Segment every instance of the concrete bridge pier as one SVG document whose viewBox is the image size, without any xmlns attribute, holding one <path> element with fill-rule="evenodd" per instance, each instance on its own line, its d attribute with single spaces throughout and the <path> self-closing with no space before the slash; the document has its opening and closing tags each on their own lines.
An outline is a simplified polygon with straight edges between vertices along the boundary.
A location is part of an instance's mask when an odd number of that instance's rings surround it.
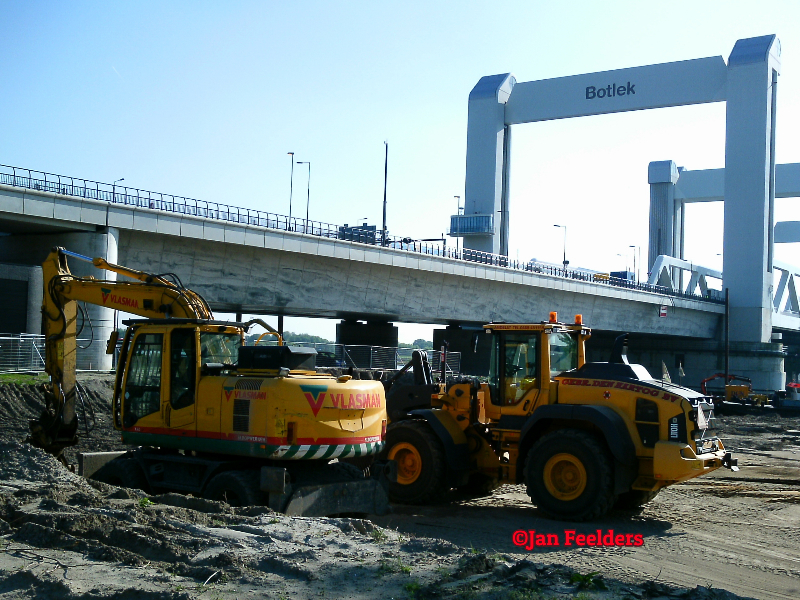
<svg viewBox="0 0 800 600">
<path fill-rule="evenodd" d="M 53 246 L 62 246 L 71 251 L 91 257 L 102 257 L 113 263 L 118 263 L 118 231 L 114 228 L 105 228 L 98 232 L 72 232 L 41 234 L 17 234 L 0 237 L 0 262 L 13 263 L 25 265 L 41 265 Z M 90 347 L 81 353 L 88 363 L 79 364 L 79 368 L 109 370 L 113 369 L 112 356 L 105 353 L 106 343 L 114 326 L 114 310 L 102 306 L 86 305 L 87 320 L 78 338 L 82 340 L 92 340 Z M 91 264 L 79 260 L 69 259 L 69 270 L 76 276 L 93 276 L 100 279 L 116 280 L 116 273 L 100 271 Z M 78 325 L 80 328 L 81 320 L 79 315 Z M 41 297 L 36 304 L 41 304 Z"/>
<path fill-rule="evenodd" d="M 629 334 L 628 360 L 632 363 L 643 364 L 655 379 L 662 379 L 662 363 L 666 366 L 672 382 L 699 390 L 702 380 L 716 373 L 725 373 L 725 351 L 724 342 L 715 340 L 683 339 L 637 334 Z M 785 384 L 784 360 L 788 356 L 782 343 L 730 342 L 729 373 L 751 378 L 754 391 L 770 391 L 783 389 Z M 587 361 L 608 361 L 615 337 L 620 333 L 595 330 L 587 344 Z M 684 373 L 683 378 L 678 374 L 681 366 Z M 714 385 L 722 386 L 721 380 Z"/>
<path fill-rule="evenodd" d="M 344 320 L 336 325 L 336 343 L 346 345 L 362 345 L 398 348 L 398 328 L 388 321 L 369 321 L 365 323 L 354 320 Z"/>
<path fill-rule="evenodd" d="M 461 352 L 461 371 L 466 374 L 478 376 L 488 376 L 491 352 L 491 337 L 484 332 L 482 324 L 473 324 L 450 325 L 444 329 L 435 329 L 433 333 L 433 352 L 439 352 L 445 341 L 448 345 L 448 352 Z"/>
</svg>

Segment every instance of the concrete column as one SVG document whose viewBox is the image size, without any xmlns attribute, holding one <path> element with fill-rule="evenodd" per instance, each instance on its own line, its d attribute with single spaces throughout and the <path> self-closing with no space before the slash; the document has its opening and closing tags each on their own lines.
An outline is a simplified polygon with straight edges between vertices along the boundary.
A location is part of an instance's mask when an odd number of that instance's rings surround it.
<svg viewBox="0 0 800 600">
<path fill-rule="evenodd" d="M 504 186 L 508 181 L 506 153 L 510 150 L 510 142 L 506 137 L 505 106 L 516 82 L 515 78 L 509 74 L 482 77 L 471 92 L 469 97 L 464 215 L 492 215 L 494 224 L 493 231 L 484 235 L 471 235 L 464 238 L 464 248 L 497 254 L 508 245 L 506 216 L 508 208 L 504 198 Z"/>
<path fill-rule="evenodd" d="M 473 376 L 488 376 L 491 354 L 492 336 L 485 334 L 481 324 L 474 324 L 465 326 L 451 325 L 444 329 L 435 329 L 433 333 L 433 353 L 438 352 L 446 340 L 448 344 L 449 352 L 461 352 L 461 372 Z"/>
<path fill-rule="evenodd" d="M 0 237 L 0 260 L 19 264 L 40 265 L 54 246 L 62 246 L 69 250 L 91 257 L 102 257 L 115 264 L 118 259 L 118 231 L 114 228 L 107 228 L 101 232 L 73 232 L 25 235 L 13 235 Z M 79 337 L 80 340 L 93 340 L 89 348 L 79 351 L 78 368 L 108 370 L 112 369 L 112 357 L 105 354 L 106 343 L 114 326 L 114 310 L 102 306 L 86 305 L 87 321 Z M 90 264 L 77 260 L 69 260 L 70 271 L 77 276 L 92 276 L 99 279 L 116 281 L 116 274 L 99 270 Z M 41 319 L 42 285 L 41 279 L 37 288 L 29 287 L 29 298 L 34 297 L 37 307 L 36 316 Z M 81 346 L 88 342 L 82 341 Z"/>
<path fill-rule="evenodd" d="M 648 182 L 650 186 L 650 209 L 649 232 L 648 261 L 648 275 L 652 270 L 656 259 L 660 254 L 683 259 L 683 207 L 681 202 L 675 202 L 675 186 L 679 177 L 679 170 L 675 163 L 670 161 L 652 161 L 648 167 Z M 681 281 L 675 279 L 681 275 L 674 270 L 671 274 L 674 283 L 681 285 Z"/>
<path fill-rule="evenodd" d="M 348 320 L 344 320 L 337 324 L 336 329 L 337 333 L 336 338 L 336 343 L 346 345 L 362 345 L 371 346 L 392 347 L 396 348 L 398 345 L 398 328 L 391 323 L 371 321 L 366 323 Z"/>
<path fill-rule="evenodd" d="M 27 283 L 27 300 L 25 306 L 15 305 L 10 305 L 11 299 L 5 298 L 4 308 L 8 311 L 5 316 L 16 322 L 19 329 L 4 329 L 1 333 L 23 333 L 41 335 L 42 273 L 41 267 L 30 265 L 10 264 L 0 263 L 0 280 L 23 281 Z M 20 314 L 21 309 L 25 311 L 25 323 L 23 326 L 15 317 Z M 23 331 L 19 330 L 24 327 Z"/>
<path fill-rule="evenodd" d="M 771 316 L 772 268 L 771 260 L 774 194 L 775 90 L 780 69 L 780 41 L 773 35 L 737 41 L 728 60 L 726 136 L 723 283 L 730 291 L 730 337 L 732 341 L 767 343 L 771 340 L 772 326 Z"/>
<path fill-rule="evenodd" d="M 30 334 L 42 335 L 42 317 L 41 310 L 43 289 L 42 272 L 41 267 L 34 267 L 30 269 L 28 279 L 28 294 L 27 319 L 26 332 Z"/>
</svg>

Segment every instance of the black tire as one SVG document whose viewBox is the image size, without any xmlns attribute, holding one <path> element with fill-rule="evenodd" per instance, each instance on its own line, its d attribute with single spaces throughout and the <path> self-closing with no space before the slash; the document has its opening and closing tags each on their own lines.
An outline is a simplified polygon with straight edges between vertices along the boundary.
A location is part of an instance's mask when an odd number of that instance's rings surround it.
<svg viewBox="0 0 800 600">
<path fill-rule="evenodd" d="M 206 487 L 203 495 L 206 499 L 225 502 L 232 506 L 239 507 L 244 506 L 267 505 L 267 496 L 260 489 L 260 472 L 253 470 L 244 470 L 242 471 L 225 471 L 213 477 Z"/>
<path fill-rule="evenodd" d="M 390 458 L 398 461 L 398 481 L 388 483 L 388 496 L 392 502 L 418 505 L 439 501 L 447 490 L 445 482 L 446 469 L 444 451 L 441 443 L 426 422 L 408 420 L 393 423 L 387 429 L 385 450 L 381 453 L 381 458 Z M 414 480 L 403 483 L 403 478 Z M 401 443 L 405 448 L 396 449 Z"/>
<path fill-rule="evenodd" d="M 653 491 L 631 490 L 627 492 L 623 493 L 618 496 L 614 507 L 618 509 L 629 510 L 633 510 L 641 508 L 643 505 L 649 502 L 657 496 L 660 490 L 661 489 Z"/>
<path fill-rule="evenodd" d="M 614 503 L 612 462 L 605 444 L 589 432 L 575 429 L 562 429 L 546 434 L 532 447 L 527 456 L 524 473 L 527 492 L 538 509 L 547 517 L 559 520 L 583 521 L 600 517 L 609 511 Z M 550 473 L 549 489 L 546 480 L 546 472 Z M 562 455 L 563 460 L 559 460 L 558 455 Z M 561 498 L 557 495 L 561 488 Z"/>
<path fill-rule="evenodd" d="M 142 490 L 149 494 L 149 487 L 143 471 L 138 461 L 132 458 L 117 458 L 107 463 L 96 472 L 92 477 L 92 479 L 120 487 Z"/>
</svg>

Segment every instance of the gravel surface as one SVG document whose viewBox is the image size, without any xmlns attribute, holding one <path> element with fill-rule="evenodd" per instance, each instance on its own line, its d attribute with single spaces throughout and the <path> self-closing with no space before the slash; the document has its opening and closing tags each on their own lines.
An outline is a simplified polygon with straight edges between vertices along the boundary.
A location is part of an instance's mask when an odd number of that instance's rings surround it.
<svg viewBox="0 0 800 600">
<path fill-rule="evenodd" d="M 645 544 L 640 548 L 537 549 L 528 553 L 510 543 L 513 530 L 564 531 L 569 525 L 540 518 L 519 486 L 505 486 L 484 499 L 451 498 L 448 504 L 430 507 L 396 507 L 393 515 L 371 519 L 286 517 L 263 507 L 232 508 L 226 504 L 175 494 L 153 495 L 81 479 L 47 454 L 20 442 L 27 430 L 27 419 L 37 417 L 43 400 L 41 385 L 0 385 L 0 600 L 26 598 L 106 599 L 273 598 L 442 598 L 446 599 L 631 598 L 798 598 L 800 594 L 781 595 L 785 578 L 800 581 L 795 537 L 798 505 L 762 495 L 773 490 L 769 485 L 707 478 L 667 490 L 640 513 L 618 513 L 585 528 L 645 533 Z M 769 454 L 777 443 L 785 451 L 784 438 L 796 440 L 778 415 L 772 421 L 749 415 L 725 417 L 738 445 L 747 442 L 757 452 Z M 83 380 L 98 422 L 94 431 L 81 439 L 81 449 L 109 450 L 121 447 L 110 422 L 109 377 L 89 377 Z M 766 591 L 738 584 L 736 567 L 760 561 L 752 579 Z M 796 512 L 783 514 L 785 538 L 769 538 L 775 511 L 788 507 Z M 712 561 L 729 574 L 738 597 L 706 565 Z M 754 455 L 766 462 L 755 478 L 770 479 L 769 469 L 781 467 L 770 458 Z M 758 434 L 773 441 L 755 444 L 750 426 L 771 428 Z M 683 568 L 694 551 L 695 570 Z M 761 530 L 763 539 L 747 539 Z M 741 547 L 729 554 L 734 541 Z M 751 522 L 749 530 L 738 523 Z"/>
</svg>

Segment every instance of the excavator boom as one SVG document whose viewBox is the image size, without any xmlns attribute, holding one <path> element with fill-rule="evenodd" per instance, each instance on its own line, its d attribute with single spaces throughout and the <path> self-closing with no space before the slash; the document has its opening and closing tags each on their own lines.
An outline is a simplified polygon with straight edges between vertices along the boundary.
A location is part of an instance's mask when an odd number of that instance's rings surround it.
<svg viewBox="0 0 800 600">
<path fill-rule="evenodd" d="M 213 315 L 205 300 L 198 294 L 183 287 L 175 275 L 154 275 L 113 264 L 101 258 L 91 258 L 57 247 L 52 250 L 43 264 L 44 298 L 42 307 L 46 343 L 45 370 L 50 375 L 52 387 L 47 396 L 46 408 L 39 420 L 30 422 L 31 433 L 27 441 L 59 457 L 65 447 L 76 444 L 77 421 L 75 412 L 76 334 L 78 301 L 98 305 L 150 318 L 178 318 L 213 319 Z M 91 263 L 98 268 L 131 278 L 136 281 L 118 281 L 75 276 L 69 271 L 67 256 Z"/>
</svg>

